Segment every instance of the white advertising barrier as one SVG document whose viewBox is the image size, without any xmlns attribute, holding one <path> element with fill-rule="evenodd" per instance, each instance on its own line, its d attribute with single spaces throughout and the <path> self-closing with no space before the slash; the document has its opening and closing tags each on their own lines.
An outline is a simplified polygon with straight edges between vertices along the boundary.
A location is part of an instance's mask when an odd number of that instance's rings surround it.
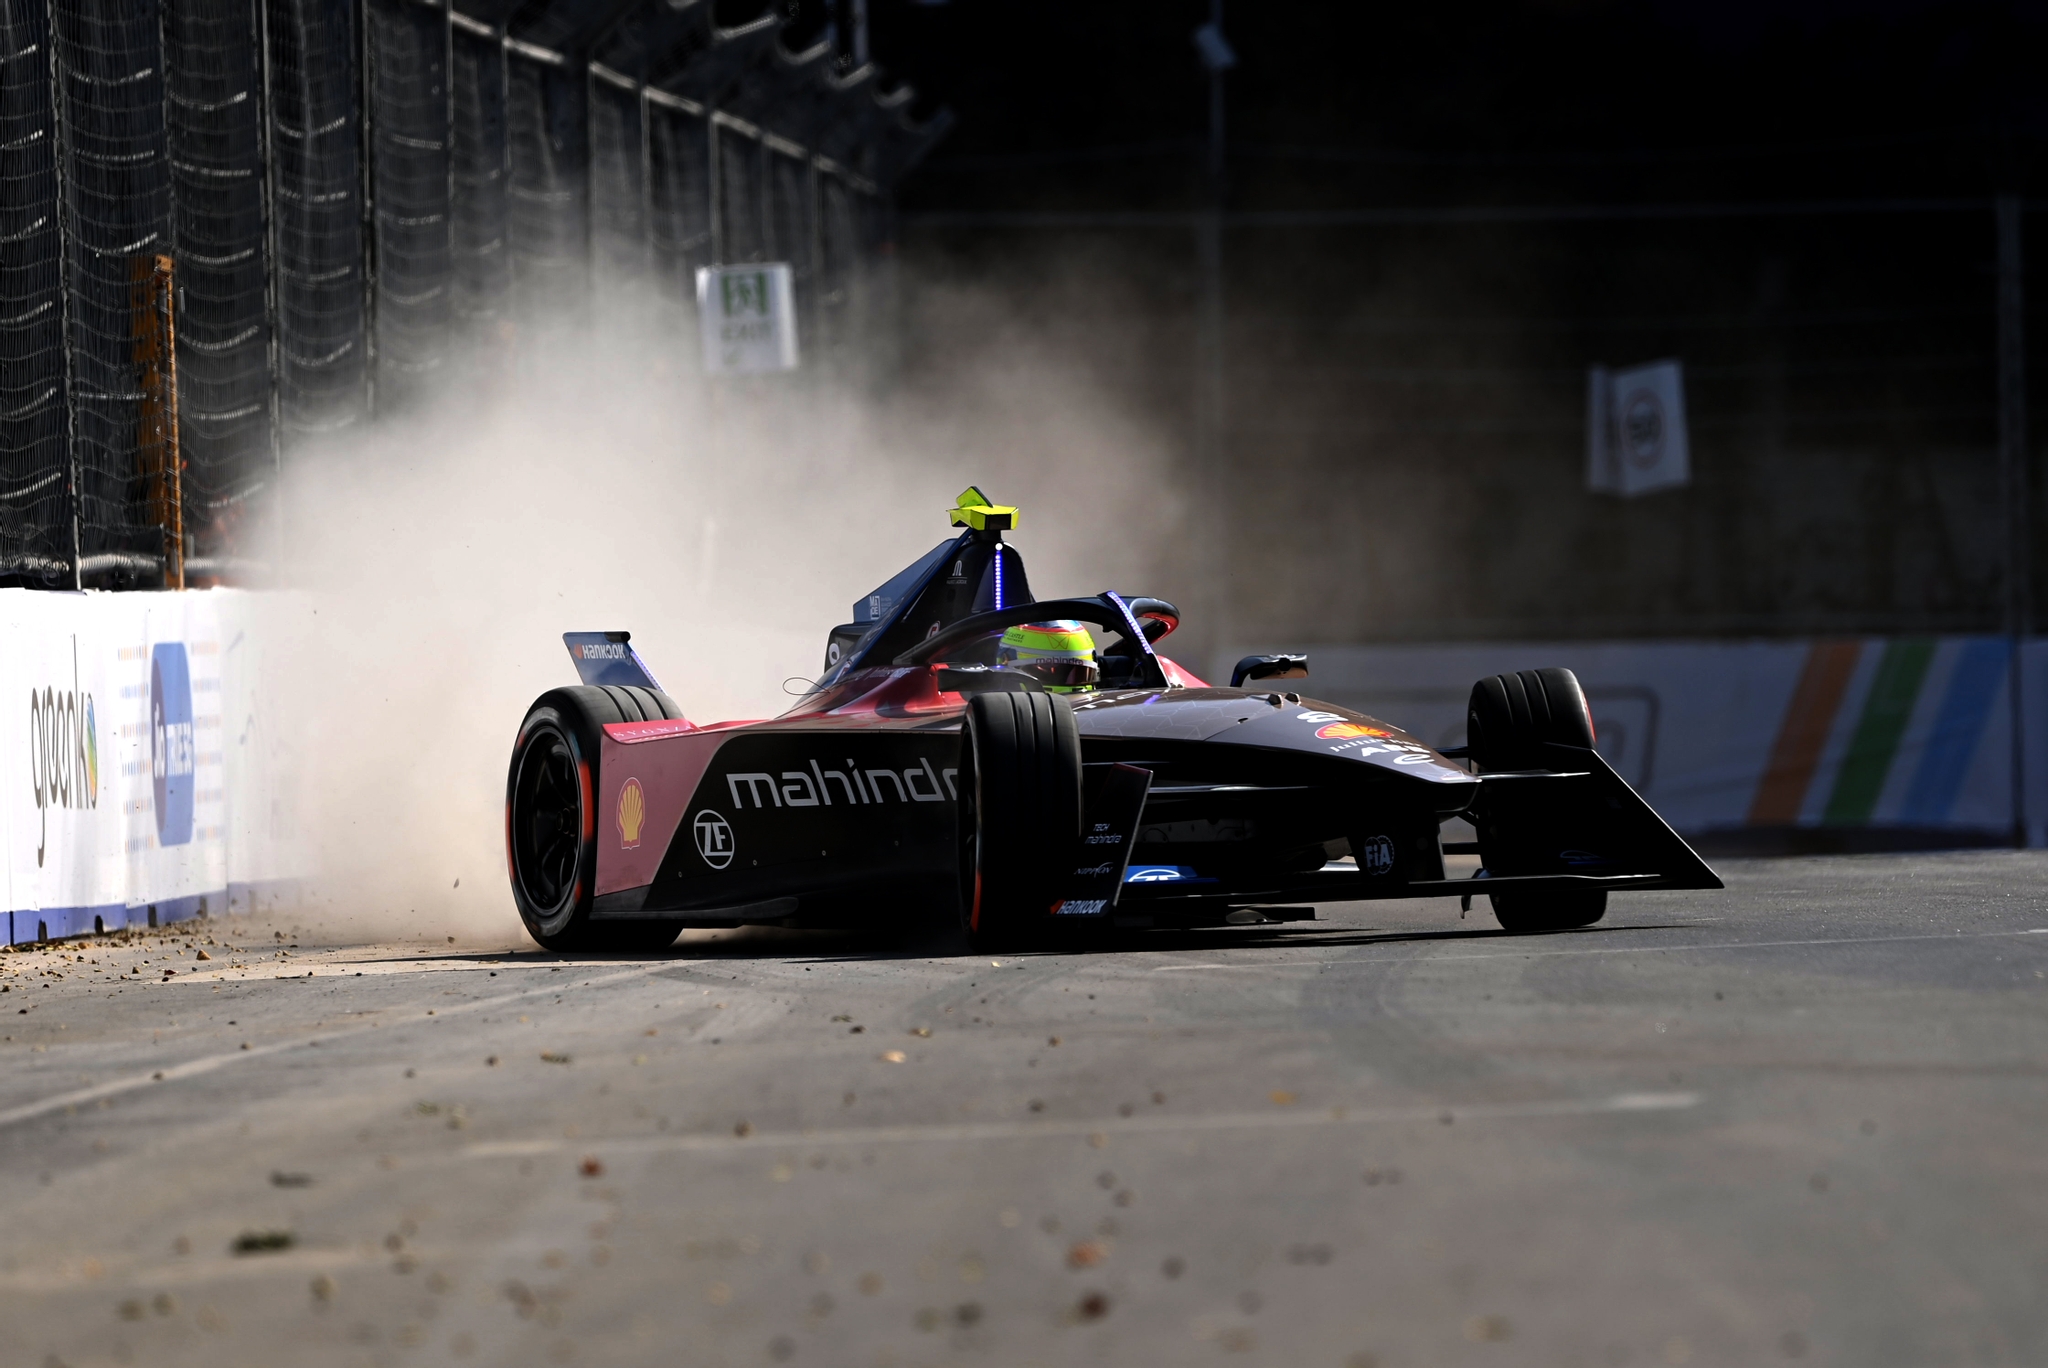
<svg viewBox="0 0 2048 1368">
<path fill-rule="evenodd" d="M 1955 637 L 1767 641 L 1533 642 L 1313 647 L 1303 693 L 1370 713 L 1438 747 L 1462 745 L 1470 686 L 1487 675 L 1555 665 L 1574 669 L 1588 693 L 1602 755 L 1676 827 L 1685 831 L 1801 827 L 1887 827 L 1931 832 L 2002 833 L 2011 830 L 2014 775 L 2008 685 L 2011 652 L 2005 637 Z M 2048 826 L 2048 642 L 2028 641 L 2022 657 L 2028 827 L 2036 845 Z"/>
<path fill-rule="evenodd" d="M 0 655 L 0 774 L 4 774 L 5 930 L 12 944 L 236 910 L 302 875 L 289 788 L 294 779 L 280 700 L 264 686 L 266 622 L 279 621 L 290 600 L 230 590 L 171 593 L 59 593 L 0 589 L 0 624 L 9 648 Z"/>
</svg>

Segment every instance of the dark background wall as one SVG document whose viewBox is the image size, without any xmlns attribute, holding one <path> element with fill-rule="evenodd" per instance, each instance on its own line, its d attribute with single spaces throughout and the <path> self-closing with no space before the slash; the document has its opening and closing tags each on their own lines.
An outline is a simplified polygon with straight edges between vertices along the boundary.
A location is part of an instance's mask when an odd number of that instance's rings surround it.
<svg viewBox="0 0 2048 1368">
<path fill-rule="evenodd" d="M 1224 415 L 1220 478 L 1196 465 L 1201 281 L 1195 235 L 1183 223 L 1110 227 L 1087 215 L 1197 210 L 1207 204 L 1208 81 L 1190 38 L 1208 5 L 875 1 L 875 47 L 958 125 L 901 192 L 910 374 L 931 383 L 982 362 L 918 321 L 966 288 L 991 291 L 1105 394 L 1140 411 L 1188 457 L 1183 478 L 1222 508 L 1222 523 L 1189 522 L 1206 540 L 1163 572 L 1225 633 L 1320 641 L 1512 635 L 1698 635 L 1991 630 L 2001 622 L 1992 195 L 2038 193 L 2048 114 L 2048 5 L 1991 4 L 1233 4 L 1224 22 L 1241 64 L 1228 74 L 1224 207 L 1238 215 L 1337 208 L 1426 210 L 1423 221 L 1304 227 L 1234 220 L 1224 231 Z M 1686 362 L 1695 479 L 1691 488 L 1625 502 L 1584 492 L 1585 367 L 1673 357 Z M 1462 207 L 1567 212 L 1447 225 L 1427 213 Z M 2048 261 L 2038 198 L 2025 235 L 2034 262 Z M 2047 269 L 2028 313 L 2039 352 Z"/>
</svg>

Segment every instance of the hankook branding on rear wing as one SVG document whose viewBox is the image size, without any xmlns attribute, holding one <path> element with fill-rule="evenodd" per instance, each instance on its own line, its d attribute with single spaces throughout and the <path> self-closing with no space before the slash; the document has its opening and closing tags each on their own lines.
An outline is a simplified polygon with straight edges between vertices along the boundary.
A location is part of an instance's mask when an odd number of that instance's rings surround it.
<svg viewBox="0 0 2048 1368">
<path fill-rule="evenodd" d="M 956 769 L 935 770 L 928 758 L 902 771 L 885 768 L 860 769 L 850 758 L 843 769 L 825 769 L 814 759 L 808 761 L 808 770 L 769 772 L 731 772 L 724 775 L 734 808 L 743 810 L 747 808 L 832 806 L 836 800 L 851 805 L 953 801 L 957 800 Z"/>
</svg>

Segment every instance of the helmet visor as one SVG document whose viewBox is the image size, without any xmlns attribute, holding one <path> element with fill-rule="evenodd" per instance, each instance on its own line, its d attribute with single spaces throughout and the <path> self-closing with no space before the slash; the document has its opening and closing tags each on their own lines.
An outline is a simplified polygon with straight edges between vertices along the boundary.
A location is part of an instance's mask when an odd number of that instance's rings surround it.
<svg viewBox="0 0 2048 1368">
<path fill-rule="evenodd" d="M 1100 673 L 1096 664 L 1091 658 L 1026 657 L 1003 663 L 1004 667 L 1026 673 L 1037 679 L 1046 689 L 1054 691 L 1068 691 L 1094 688 Z"/>
</svg>

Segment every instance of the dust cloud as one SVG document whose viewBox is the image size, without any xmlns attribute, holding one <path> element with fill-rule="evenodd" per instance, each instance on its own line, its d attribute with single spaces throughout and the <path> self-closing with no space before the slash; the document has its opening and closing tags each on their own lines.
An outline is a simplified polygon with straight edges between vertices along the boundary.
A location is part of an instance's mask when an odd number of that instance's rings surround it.
<svg viewBox="0 0 2048 1368">
<path fill-rule="evenodd" d="M 959 331 L 942 392 L 802 375 L 707 382 L 672 335 L 615 327 L 523 335 L 479 353 L 427 406 L 381 419 L 363 435 L 300 452 L 289 463 L 282 535 L 288 586 L 303 592 L 281 687 L 303 725 L 294 742 L 300 829 L 316 871 L 295 914 L 312 938 L 333 943 L 418 938 L 503 947 L 525 941 L 506 882 L 502 810 L 510 743 L 532 699 L 576 677 L 560 637 L 565 630 L 628 629 L 647 664 L 692 721 L 774 716 L 821 670 L 826 633 L 861 595 L 949 534 L 944 511 L 970 481 L 1022 509 L 1017 544 L 1041 597 L 1113 587 L 1160 594 L 1164 553 L 1187 515 L 1171 480 L 1172 453 L 1070 357 L 1063 359 L 962 292 L 940 311 Z"/>
</svg>

